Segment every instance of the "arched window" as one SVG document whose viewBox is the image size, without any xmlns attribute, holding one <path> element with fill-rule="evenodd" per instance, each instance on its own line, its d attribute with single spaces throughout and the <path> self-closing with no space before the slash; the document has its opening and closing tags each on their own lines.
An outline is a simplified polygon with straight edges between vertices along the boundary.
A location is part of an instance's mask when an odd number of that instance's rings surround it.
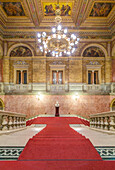
<svg viewBox="0 0 115 170">
<path fill-rule="evenodd" d="M 0 110 L 4 110 L 4 104 L 2 99 L 0 99 Z"/>
</svg>

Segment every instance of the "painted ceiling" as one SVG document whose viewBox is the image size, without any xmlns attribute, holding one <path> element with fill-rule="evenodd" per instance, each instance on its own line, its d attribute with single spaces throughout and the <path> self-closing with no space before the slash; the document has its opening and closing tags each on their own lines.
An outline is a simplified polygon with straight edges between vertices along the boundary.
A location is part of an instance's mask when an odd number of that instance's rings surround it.
<svg viewBox="0 0 115 170">
<path fill-rule="evenodd" d="M 56 8 L 57 0 L 0 0 L 0 29 L 11 32 L 12 31 L 18 31 L 20 27 L 20 31 L 33 31 L 33 29 L 47 28 L 50 27 L 56 23 L 54 22 L 55 16 L 55 12 Z M 102 31 L 107 32 L 107 30 L 111 30 L 110 31 L 115 29 L 115 0 L 59 0 L 59 7 L 61 11 L 60 15 L 62 16 L 62 24 L 71 28 L 77 31 L 78 30 L 82 32 L 85 31 L 90 30 L 93 32 L 96 28 L 98 31 Z"/>
<path fill-rule="evenodd" d="M 100 3 L 95 2 L 93 6 L 91 11 L 90 16 L 95 17 L 107 17 L 111 11 L 114 6 L 114 3 L 102 3 L 98 2 Z"/>
<path fill-rule="evenodd" d="M 44 16 L 55 16 L 55 12 L 57 8 L 56 3 L 45 2 L 44 4 L 43 2 Z M 59 3 L 59 7 L 61 11 L 60 15 L 63 16 L 70 16 L 71 14 L 72 7 L 72 3 L 71 2 L 65 3 L 61 2 L 63 3 Z"/>
<path fill-rule="evenodd" d="M 21 2 L 1 2 L 1 6 L 4 11 L 7 15 L 8 16 L 25 16 L 24 10 L 22 6 Z"/>
</svg>

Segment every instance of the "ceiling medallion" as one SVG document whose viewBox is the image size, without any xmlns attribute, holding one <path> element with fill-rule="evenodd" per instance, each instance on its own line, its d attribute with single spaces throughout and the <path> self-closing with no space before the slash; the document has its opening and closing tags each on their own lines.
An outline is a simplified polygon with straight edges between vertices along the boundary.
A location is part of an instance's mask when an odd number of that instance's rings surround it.
<svg viewBox="0 0 115 170">
<path fill-rule="evenodd" d="M 53 27 L 52 28 L 51 34 L 49 35 L 48 36 L 46 32 L 43 32 L 37 33 L 38 40 L 38 44 L 41 51 L 42 53 L 43 51 L 46 55 L 47 56 L 59 57 L 67 55 L 68 56 L 72 55 L 75 51 L 77 47 L 78 41 L 79 43 L 79 38 L 74 34 L 68 34 L 68 29 L 66 28 L 63 29 L 61 25 L 62 19 L 60 15 L 61 11 L 60 10 L 59 4 L 57 4 L 55 14 L 56 14 L 55 21 L 55 26 Z"/>
</svg>

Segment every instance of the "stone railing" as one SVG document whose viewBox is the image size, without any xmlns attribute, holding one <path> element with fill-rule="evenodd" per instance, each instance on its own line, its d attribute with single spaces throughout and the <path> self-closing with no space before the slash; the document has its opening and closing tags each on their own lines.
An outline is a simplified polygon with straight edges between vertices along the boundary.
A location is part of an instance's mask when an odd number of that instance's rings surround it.
<svg viewBox="0 0 115 170">
<path fill-rule="evenodd" d="M 111 91 L 111 85 L 109 84 L 84 84 L 83 87 L 83 91 L 88 93 L 101 94 L 99 93 L 104 94 L 109 94 Z"/>
<path fill-rule="evenodd" d="M 115 94 L 115 83 L 111 83 L 111 93 L 114 94 Z"/>
<path fill-rule="evenodd" d="M 4 84 L 4 92 L 7 93 L 14 93 L 12 92 L 16 93 L 23 92 L 27 92 L 32 91 L 32 89 L 31 84 Z"/>
<path fill-rule="evenodd" d="M 0 82 L 0 93 L 4 93 L 4 86 L 2 82 Z"/>
<path fill-rule="evenodd" d="M 14 83 L 6 84 L 7 83 L 3 84 L 3 86 L 1 90 L 2 91 L 5 93 L 29 93 L 39 91 L 46 91 L 46 87 L 45 83 L 36 83 L 22 84 L 12 84 Z"/>
<path fill-rule="evenodd" d="M 11 130 L 21 128 L 26 126 L 26 115 L 25 114 L 21 114 L 13 112 L 4 111 L 0 111 L 0 130 Z"/>
<path fill-rule="evenodd" d="M 53 93 L 61 93 L 65 92 L 65 85 L 63 84 L 55 84 L 57 85 L 53 84 L 51 85 L 50 86 L 50 92 Z"/>
<path fill-rule="evenodd" d="M 4 83 L 0 83 L 0 93 L 11 93 L 9 94 L 18 93 L 28 93 L 41 91 L 44 92 L 50 92 L 55 94 L 56 93 L 74 92 L 82 92 L 92 94 L 104 94 L 115 93 L 115 83 L 109 84 L 111 83 L 101 84 L 91 84 L 75 83 L 56 84 L 44 83 L 37 83 L 21 84 L 17 84 L 9 83 L 11 84 Z"/>
<path fill-rule="evenodd" d="M 105 112 L 97 114 L 91 115 L 90 116 L 90 127 L 95 128 L 101 129 L 104 130 L 111 130 L 115 131 L 115 112 L 113 111 L 109 112 Z"/>
</svg>

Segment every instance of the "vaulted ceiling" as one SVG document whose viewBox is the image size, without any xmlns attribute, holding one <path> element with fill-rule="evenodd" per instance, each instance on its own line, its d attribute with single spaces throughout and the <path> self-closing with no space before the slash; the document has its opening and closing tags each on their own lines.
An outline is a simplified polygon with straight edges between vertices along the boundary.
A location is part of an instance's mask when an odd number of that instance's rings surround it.
<svg viewBox="0 0 115 170">
<path fill-rule="evenodd" d="M 110 35 L 114 33 L 115 29 L 115 0 L 60 0 L 59 2 L 60 6 L 62 19 L 62 23 L 64 27 L 66 26 L 69 28 L 70 32 L 76 32 L 80 34 L 84 34 L 88 35 L 90 34 L 94 34 L 105 35 Z M 54 22 L 55 16 L 55 8 L 56 8 L 55 4 L 57 4 L 57 0 L 0 0 L 0 30 L 3 34 L 16 33 L 20 32 L 25 33 L 29 32 L 30 33 L 34 33 L 39 30 L 43 30 L 50 31 L 49 27 L 51 27 L 56 23 Z"/>
</svg>

